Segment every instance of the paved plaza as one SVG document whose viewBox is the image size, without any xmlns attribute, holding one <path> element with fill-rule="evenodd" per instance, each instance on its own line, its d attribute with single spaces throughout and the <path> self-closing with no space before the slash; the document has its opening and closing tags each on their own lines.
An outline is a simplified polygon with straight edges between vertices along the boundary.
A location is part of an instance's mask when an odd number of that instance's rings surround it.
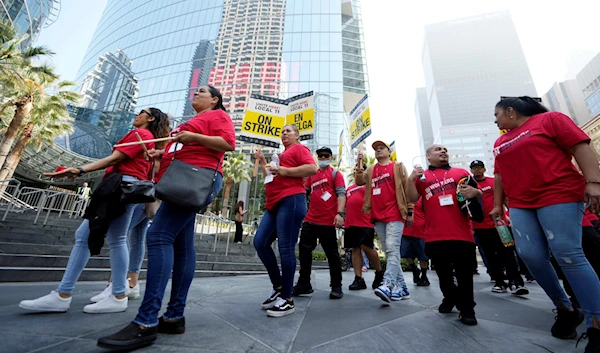
<svg viewBox="0 0 600 353">
<path fill-rule="evenodd" d="M 270 283 L 266 275 L 194 279 L 189 295 L 186 311 L 187 330 L 183 336 L 161 335 L 153 346 L 138 351 L 145 352 L 344 352 L 477 353 L 481 352 L 556 353 L 583 352 L 587 341 L 583 340 L 577 349 L 574 340 L 560 340 L 550 336 L 550 328 L 554 321 L 551 303 L 537 284 L 528 284 L 531 294 L 526 298 L 513 297 L 509 294 L 492 294 L 488 275 L 474 276 L 476 309 L 479 325 L 471 327 L 462 325 L 458 320 L 458 312 L 439 314 L 436 309 L 442 299 L 435 273 L 430 274 L 431 287 L 419 287 L 409 284 L 411 299 L 384 306 L 371 290 L 351 292 L 346 289 L 353 279 L 351 270 L 344 273 L 345 298 L 336 301 L 328 299 L 329 271 L 318 270 L 315 277 L 316 290 L 312 298 L 295 298 L 296 313 L 282 318 L 269 318 L 260 306 L 270 292 Z M 83 313 L 81 308 L 89 302 L 89 298 L 103 289 L 106 284 L 98 282 L 85 282 L 77 285 L 69 312 L 56 314 L 42 313 L 30 313 L 18 307 L 18 301 L 44 295 L 56 287 L 56 283 L 0 283 L 0 311 L 2 326 L 0 333 L 1 351 L 13 353 L 28 352 L 58 352 L 62 353 L 107 352 L 95 346 L 97 338 L 113 333 L 127 324 L 135 316 L 141 300 L 131 301 L 128 309 L 125 313 L 92 315 Z M 369 287 L 375 273 L 370 271 L 364 275 Z M 407 271 L 406 278 L 411 282 L 412 276 Z M 578 333 L 584 332 L 585 327 L 579 326 Z"/>
</svg>

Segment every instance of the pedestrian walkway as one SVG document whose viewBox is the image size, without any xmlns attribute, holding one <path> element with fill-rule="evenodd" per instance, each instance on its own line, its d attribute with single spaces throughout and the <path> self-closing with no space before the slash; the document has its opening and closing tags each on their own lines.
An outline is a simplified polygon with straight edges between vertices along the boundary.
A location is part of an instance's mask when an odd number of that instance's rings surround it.
<svg viewBox="0 0 600 353">
<path fill-rule="evenodd" d="M 282 318 L 269 318 L 260 306 L 270 292 L 270 283 L 266 275 L 219 278 L 196 278 L 190 289 L 186 311 L 186 334 L 176 336 L 160 335 L 156 344 L 138 352 L 344 352 L 461 353 L 498 352 L 543 353 L 554 352 L 558 353 L 583 352 L 587 340 L 575 348 L 576 340 L 560 340 L 550 336 L 550 328 L 554 321 L 553 306 L 538 284 L 528 284 L 531 294 L 526 298 L 513 297 L 509 294 L 492 294 L 488 275 L 474 276 L 476 309 L 479 326 L 466 327 L 458 321 L 458 312 L 439 314 L 437 308 L 442 298 L 435 273 L 430 274 L 431 287 L 417 287 L 409 283 L 411 299 L 394 303 L 386 308 L 371 290 L 351 292 L 346 289 L 353 279 L 353 272 L 343 272 L 344 299 L 333 301 L 329 299 L 329 273 L 325 269 L 316 272 L 316 288 L 312 298 L 295 298 L 296 313 Z M 0 332 L 3 352 L 58 352 L 63 353 L 106 352 L 96 346 L 97 338 L 111 334 L 123 327 L 134 317 L 141 301 L 130 301 L 129 309 L 125 313 L 92 315 L 83 313 L 82 309 L 92 295 L 104 290 L 105 282 L 77 283 L 70 311 L 63 314 L 34 314 L 18 308 L 19 300 L 40 297 L 57 286 L 49 283 L 0 284 L 0 317 L 4 327 Z M 373 280 L 374 272 L 370 271 L 364 274 L 368 285 Z M 579 326 L 578 333 L 584 332 L 585 327 Z"/>
</svg>

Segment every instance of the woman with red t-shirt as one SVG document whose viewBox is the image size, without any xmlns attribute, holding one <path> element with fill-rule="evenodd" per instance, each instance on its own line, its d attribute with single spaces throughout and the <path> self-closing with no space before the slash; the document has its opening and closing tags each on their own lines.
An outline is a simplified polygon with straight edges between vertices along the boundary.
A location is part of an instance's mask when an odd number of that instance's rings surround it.
<svg viewBox="0 0 600 353">
<path fill-rule="evenodd" d="M 298 128 L 294 125 L 286 125 L 283 130 L 281 139 L 285 149 L 283 153 L 279 154 L 279 163 L 273 163 L 268 166 L 261 150 L 256 151 L 256 158 L 260 164 L 265 177 L 266 189 L 266 209 L 254 239 L 254 245 L 260 258 L 268 272 L 273 288 L 270 296 L 262 305 L 262 309 L 267 309 L 267 315 L 274 317 L 280 317 L 294 313 L 295 309 L 292 294 L 294 275 L 296 268 L 295 248 L 298 238 L 301 224 L 307 212 L 306 199 L 306 194 L 303 178 L 316 174 L 318 168 L 310 151 L 306 146 L 300 144 Z M 281 273 L 275 255 L 271 245 L 277 238 L 281 262 Z"/>
<path fill-rule="evenodd" d="M 193 279 L 196 266 L 194 240 L 195 211 L 178 207 L 164 200 L 159 208 L 147 233 L 148 265 L 145 295 L 136 317 L 131 323 L 120 331 L 110 336 L 100 338 L 97 344 L 106 348 L 128 350 L 139 348 L 154 343 L 158 333 L 181 334 L 185 332 L 185 323 L 184 310 L 190 285 Z M 148 154 L 155 158 L 162 158 L 157 178 L 162 177 L 174 158 L 197 167 L 218 171 L 211 190 L 204 207 L 210 204 L 215 198 L 222 186 L 222 162 L 225 152 L 235 150 L 236 143 L 233 122 L 225 110 L 221 93 L 213 86 L 202 86 L 194 94 L 192 105 L 198 115 L 174 129 L 171 133 L 173 139 L 164 150 L 149 150 Z M 170 300 L 166 311 L 162 317 L 158 317 L 167 283 L 172 274 L 172 279 Z"/>
<path fill-rule="evenodd" d="M 127 309 L 128 300 L 126 295 L 129 254 L 127 242 L 127 236 L 132 218 L 137 204 L 124 204 L 119 203 L 110 208 L 117 209 L 121 208 L 120 215 L 111 220 L 106 220 L 109 224 L 106 233 L 106 240 L 110 249 L 110 257 L 112 284 L 112 292 L 94 304 L 86 305 L 83 310 L 87 313 L 100 313 L 121 312 Z M 69 308 L 72 300 L 71 296 L 76 282 L 87 263 L 91 254 L 88 242 L 90 238 L 90 221 L 85 219 L 75 233 L 75 244 L 72 250 L 63 278 L 57 289 L 50 294 L 34 300 L 25 300 L 20 303 L 20 307 L 28 310 L 54 312 L 66 312 Z M 53 173 L 43 173 L 49 177 L 65 177 L 74 178 L 85 173 L 107 168 L 104 176 L 105 182 L 114 177 L 114 172 L 121 174 L 122 181 L 149 180 L 152 163 L 145 155 L 141 144 L 135 145 L 115 148 L 110 156 L 77 168 L 69 168 Z M 147 108 L 140 111 L 133 122 L 134 129 L 117 143 L 138 142 L 136 134 L 144 140 L 165 137 L 169 134 L 169 117 L 157 108 Z M 146 143 L 147 147 L 154 148 L 154 143 Z M 92 206 L 86 212 L 86 218 L 92 215 L 87 214 Z M 94 194 L 91 201 L 94 203 Z M 100 189 L 100 184 L 96 191 Z"/>
<path fill-rule="evenodd" d="M 586 206 L 593 213 L 600 212 L 600 172 L 597 158 L 589 145 L 590 139 L 570 118 L 558 112 L 548 112 L 546 108 L 530 97 L 504 98 L 496 106 L 495 111 L 497 127 L 509 130 L 497 139 L 494 146 L 495 162 L 495 208 L 490 214 L 494 219 L 502 219 L 505 195 L 510 201 L 511 218 L 518 252 L 537 281 L 558 308 L 557 320 L 551 329 L 553 336 L 560 338 L 573 338 L 577 336 L 576 328 L 584 319 L 584 315 L 572 305 L 560 284 L 557 276 L 550 263 L 550 250 L 571 284 L 585 315 L 590 341 L 585 352 L 600 351 L 600 281 L 582 252 L 582 231 L 581 222 Z M 572 162 L 574 156 L 584 175 L 579 174 Z"/>
</svg>

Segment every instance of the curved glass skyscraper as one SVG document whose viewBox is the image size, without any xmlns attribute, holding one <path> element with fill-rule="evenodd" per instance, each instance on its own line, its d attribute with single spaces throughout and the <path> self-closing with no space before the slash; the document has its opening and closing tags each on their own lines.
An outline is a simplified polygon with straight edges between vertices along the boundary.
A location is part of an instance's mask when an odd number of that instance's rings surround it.
<svg viewBox="0 0 600 353">
<path fill-rule="evenodd" d="M 81 65 L 76 79 L 84 97 L 76 114 L 76 121 L 99 126 L 111 144 L 123 135 L 123 129 L 129 129 L 135 111 L 145 107 L 156 107 L 172 115 L 176 122 L 191 118 L 195 114 L 189 100 L 197 86 L 209 84 L 219 88 L 223 94 L 227 108 L 236 125 L 240 125 L 250 95 L 256 93 L 274 97 L 285 98 L 310 91 L 315 91 L 316 128 L 315 139 L 306 141 L 313 150 L 322 145 L 337 147 L 340 133 L 344 127 L 344 115 L 368 89 L 358 0 L 133 0 L 127 1 L 109 0 Z M 245 152 L 249 152 L 248 146 L 240 144 Z M 82 144 L 70 143 L 73 147 Z"/>
<path fill-rule="evenodd" d="M 27 45 L 31 44 L 37 37 L 42 27 L 47 26 L 57 19 L 60 7 L 60 0 L 0 0 L 0 20 L 9 20 L 20 35 L 29 34 L 29 38 L 23 43 Z"/>
</svg>

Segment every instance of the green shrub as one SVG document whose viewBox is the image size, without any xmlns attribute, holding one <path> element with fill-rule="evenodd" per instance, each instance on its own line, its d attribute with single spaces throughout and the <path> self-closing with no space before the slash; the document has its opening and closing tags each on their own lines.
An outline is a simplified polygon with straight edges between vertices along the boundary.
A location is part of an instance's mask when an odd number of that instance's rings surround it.
<svg viewBox="0 0 600 353">
<path fill-rule="evenodd" d="M 312 253 L 312 260 L 315 261 L 327 261 L 327 258 L 324 252 L 314 251 Z M 296 259 L 299 259 L 299 252 L 295 251 Z"/>
</svg>

